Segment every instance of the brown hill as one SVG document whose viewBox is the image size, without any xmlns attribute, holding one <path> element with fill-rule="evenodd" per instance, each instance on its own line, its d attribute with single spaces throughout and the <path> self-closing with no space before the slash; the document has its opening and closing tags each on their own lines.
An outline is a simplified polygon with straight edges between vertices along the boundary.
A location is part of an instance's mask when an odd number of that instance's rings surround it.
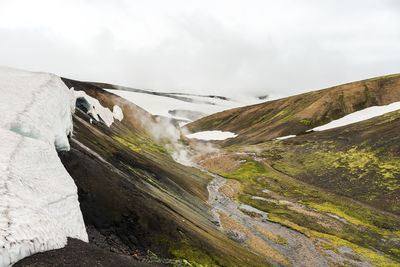
<svg viewBox="0 0 400 267">
<path fill-rule="evenodd" d="M 361 122 L 318 132 L 312 132 L 283 140 L 272 140 L 252 145 L 234 145 L 223 149 L 224 153 L 204 156 L 198 159 L 200 164 L 211 171 L 222 175 L 238 187 L 239 182 L 241 189 L 237 191 L 235 198 L 240 202 L 267 212 L 270 219 L 308 235 L 313 235 L 310 230 L 335 236 L 366 248 L 373 247 L 379 251 L 392 256 L 398 265 L 400 257 L 399 229 L 400 223 L 400 137 L 398 133 L 400 128 L 400 111 L 395 111 Z M 317 212 L 340 220 L 346 226 L 337 228 L 324 221 L 313 212 Z M 308 212 L 304 212 L 298 207 L 309 208 Z M 365 266 L 361 262 L 354 266 Z M 377 266 L 385 266 L 381 261 Z M 387 266 L 398 266 L 394 263 Z"/>
<path fill-rule="evenodd" d="M 400 74 L 395 74 L 346 84 L 271 101 L 255 105 L 233 109 L 214 114 L 196 121 L 186 126 L 186 128 L 193 132 L 209 130 L 218 130 L 229 131 L 237 133 L 237 137 L 223 142 L 224 146 L 235 144 L 254 144 L 269 140 L 280 136 L 293 135 L 297 135 L 315 127 L 329 122 L 342 117 L 350 113 L 375 105 L 385 105 L 393 102 L 400 101 Z"/>
<path fill-rule="evenodd" d="M 357 123 L 324 131 L 308 133 L 297 137 L 279 141 L 270 141 L 252 146 L 243 146 L 243 150 L 252 148 L 268 158 L 275 169 L 308 183 L 330 191 L 336 194 L 348 197 L 365 203 L 381 210 L 385 210 L 400 215 L 400 138 L 398 134 L 400 127 L 400 111 L 395 111 L 381 116 Z"/>
</svg>

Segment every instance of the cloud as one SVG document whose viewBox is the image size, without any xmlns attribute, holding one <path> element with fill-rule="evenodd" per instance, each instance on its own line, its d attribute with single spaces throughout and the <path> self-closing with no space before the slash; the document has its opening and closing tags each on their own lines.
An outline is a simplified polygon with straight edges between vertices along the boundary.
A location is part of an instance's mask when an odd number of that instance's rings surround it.
<svg viewBox="0 0 400 267">
<path fill-rule="evenodd" d="M 320 88 L 369 77 L 399 72 L 400 60 L 400 25 L 398 1 L 387 0 L 377 1 L 373 0 L 340 2 L 329 0 L 323 2 L 314 0 L 304 1 L 285 0 L 281 1 L 211 1 L 179 0 L 163 1 L 159 0 L 139 1 L 95 1 L 7 0 L 0 3 L 0 64 L 33 70 L 48 71 L 76 79 L 111 82 L 123 85 L 167 91 L 187 91 L 199 93 L 264 95 L 272 92 L 287 95 Z"/>
</svg>

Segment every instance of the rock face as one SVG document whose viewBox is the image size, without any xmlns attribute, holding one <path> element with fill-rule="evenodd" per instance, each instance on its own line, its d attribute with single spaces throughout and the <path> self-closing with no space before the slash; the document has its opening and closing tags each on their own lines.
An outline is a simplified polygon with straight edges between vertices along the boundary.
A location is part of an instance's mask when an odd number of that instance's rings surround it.
<svg viewBox="0 0 400 267">
<path fill-rule="evenodd" d="M 223 145 L 242 144 L 253 144 L 258 143 L 282 136 L 295 135 L 302 133 L 317 126 L 321 125 L 342 117 L 350 113 L 375 105 L 385 105 L 395 102 L 400 101 L 400 75 L 391 75 L 347 84 L 267 102 L 260 104 L 234 109 L 222 112 L 206 117 L 187 125 L 186 128 L 194 132 L 209 130 L 215 130 L 230 131 L 239 134 L 236 138 L 224 141 Z"/>
</svg>

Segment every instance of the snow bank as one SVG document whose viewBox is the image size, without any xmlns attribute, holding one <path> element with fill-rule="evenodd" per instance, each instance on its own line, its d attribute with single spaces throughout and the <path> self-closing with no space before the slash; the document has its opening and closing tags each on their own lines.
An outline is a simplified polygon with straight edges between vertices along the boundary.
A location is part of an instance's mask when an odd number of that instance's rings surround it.
<svg viewBox="0 0 400 267">
<path fill-rule="evenodd" d="M 349 114 L 339 119 L 330 122 L 326 124 L 312 129 L 306 132 L 315 131 L 321 131 L 330 129 L 340 127 L 359 122 L 370 119 L 374 117 L 380 116 L 386 113 L 392 112 L 400 109 L 400 102 L 395 102 L 388 105 L 380 106 L 374 106 L 358 111 Z M 296 135 L 289 135 L 272 139 L 275 140 L 282 140 L 290 138 L 296 137 Z"/>
<path fill-rule="evenodd" d="M 237 136 L 237 134 L 230 132 L 226 131 L 222 131 L 216 130 L 218 131 L 204 131 L 186 135 L 186 137 L 193 139 L 205 140 L 209 141 L 210 140 L 225 140 L 229 138 L 233 138 Z"/>
<path fill-rule="evenodd" d="M 121 121 L 123 120 L 124 116 L 122 110 L 118 105 L 114 105 L 113 108 L 113 117 L 118 120 Z"/>
<path fill-rule="evenodd" d="M 285 136 L 274 138 L 274 140 L 282 140 L 292 138 L 297 136 L 295 135 L 287 135 L 289 136 Z"/>
<path fill-rule="evenodd" d="M 311 129 L 314 131 L 321 131 L 330 129 L 338 127 L 344 126 L 362 121 L 367 120 L 374 117 L 380 116 L 386 113 L 394 111 L 400 109 L 400 102 L 395 102 L 388 105 L 380 106 L 373 106 L 347 115 L 337 120 L 332 121 L 324 125 Z"/>
<path fill-rule="evenodd" d="M 121 121 L 123 119 L 123 115 L 122 111 L 120 107 L 116 105 L 114 105 L 112 113 L 108 108 L 102 106 L 98 100 L 88 95 L 83 91 L 74 91 L 74 94 L 75 100 L 80 98 L 85 100 L 83 104 L 89 115 L 93 117 L 96 121 L 103 121 L 109 128 L 114 121 L 114 117 L 115 118 Z"/>
<path fill-rule="evenodd" d="M 77 238 L 88 242 L 88 238 L 79 205 L 76 185 L 63 166 L 57 154 L 56 150 L 69 150 L 69 144 L 67 136 L 72 133 L 72 113 L 75 107 L 75 99 L 73 91 L 68 89 L 59 77 L 51 74 L 27 72 L 0 67 L 0 137 L 1 141 L 0 150 L 0 266 L 8 266 L 29 255 L 39 252 L 64 247 L 67 242 L 67 237 Z"/>
</svg>

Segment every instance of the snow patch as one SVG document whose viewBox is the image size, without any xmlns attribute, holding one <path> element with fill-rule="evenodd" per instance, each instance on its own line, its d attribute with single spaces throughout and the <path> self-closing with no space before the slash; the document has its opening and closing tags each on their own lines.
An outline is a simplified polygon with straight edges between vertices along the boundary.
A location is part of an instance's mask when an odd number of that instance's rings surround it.
<svg viewBox="0 0 400 267">
<path fill-rule="evenodd" d="M 67 242 L 67 237 L 77 238 L 87 242 L 88 238 L 79 205 L 76 185 L 60 161 L 56 150 L 70 150 L 68 135 L 72 135 L 72 114 L 75 108 L 75 99 L 73 91 L 68 89 L 59 77 L 52 74 L 29 72 L 0 67 L 0 137 L 2 141 L 0 147 L 0 266 L 8 266 L 27 256 L 35 253 L 64 247 Z"/>
<path fill-rule="evenodd" d="M 267 189 L 263 189 L 262 192 L 267 194 L 271 194 L 273 192 Z"/>
<path fill-rule="evenodd" d="M 292 138 L 297 136 L 295 135 L 287 135 L 289 136 L 285 136 L 274 138 L 274 140 L 282 140 Z"/>
<path fill-rule="evenodd" d="M 123 120 L 124 116 L 122 110 L 118 105 L 114 105 L 113 108 L 113 117 L 118 120 L 121 121 Z"/>
<path fill-rule="evenodd" d="M 112 112 L 107 108 L 101 105 L 97 99 L 92 97 L 88 95 L 83 91 L 73 91 L 74 93 L 75 101 L 82 99 L 82 105 L 86 112 L 88 114 L 93 117 L 97 121 L 103 121 L 109 128 L 114 121 L 114 118 L 120 121 L 123 119 L 123 113 L 120 107 L 115 104 Z"/>
<path fill-rule="evenodd" d="M 392 112 L 400 109 L 400 102 L 395 102 L 388 105 L 380 106 L 374 106 L 358 111 L 349 114 L 337 120 L 332 121 L 326 124 L 312 129 L 314 131 L 322 131 L 355 123 L 370 119 L 374 117 L 380 116 L 386 113 Z"/>
<path fill-rule="evenodd" d="M 225 140 L 229 138 L 233 138 L 237 136 L 237 134 L 231 132 L 225 131 L 221 131 L 218 130 L 214 131 L 205 131 L 189 134 L 185 136 L 192 139 L 207 140 L 205 141 L 214 140 Z"/>
</svg>

